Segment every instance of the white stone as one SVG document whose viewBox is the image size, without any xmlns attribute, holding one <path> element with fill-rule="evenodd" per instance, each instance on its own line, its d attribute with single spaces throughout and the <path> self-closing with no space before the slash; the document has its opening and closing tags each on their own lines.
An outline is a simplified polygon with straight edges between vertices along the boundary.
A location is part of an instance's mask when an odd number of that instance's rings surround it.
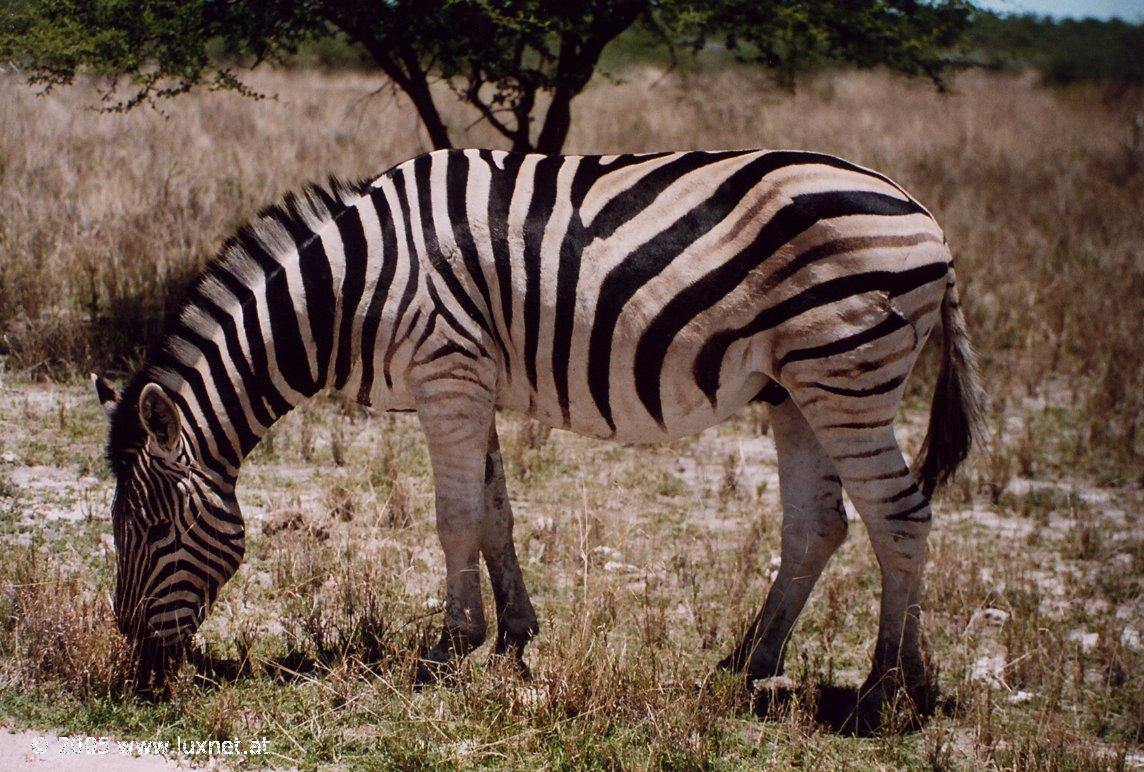
<svg viewBox="0 0 1144 772">
<path fill-rule="evenodd" d="M 995 624 L 1002 624 L 1008 620 L 1010 616 L 1009 612 L 1002 609 L 989 607 L 991 608 L 984 608 L 981 613 L 984 619 Z"/>
<path fill-rule="evenodd" d="M 607 546 L 601 545 L 594 548 L 592 551 L 593 556 L 597 557 L 606 562 L 613 561 L 619 561 L 622 557 L 622 553 L 618 550 Z"/>
<path fill-rule="evenodd" d="M 1088 652 L 1096 646 L 1099 640 L 1099 634 L 1094 632 L 1089 632 L 1081 630 L 1076 630 L 1069 634 L 1068 639 L 1078 642 L 1082 651 Z"/>
<path fill-rule="evenodd" d="M 997 688 L 1004 686 L 1003 676 L 1005 665 L 1004 656 L 997 654 L 979 658 L 973 665 L 970 674 L 971 680 Z"/>
</svg>

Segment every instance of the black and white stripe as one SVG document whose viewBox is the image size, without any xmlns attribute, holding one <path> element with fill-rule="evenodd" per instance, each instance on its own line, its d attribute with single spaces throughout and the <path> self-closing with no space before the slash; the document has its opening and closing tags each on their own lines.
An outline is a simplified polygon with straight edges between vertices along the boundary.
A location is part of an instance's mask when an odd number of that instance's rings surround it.
<svg viewBox="0 0 1144 772">
<path fill-rule="evenodd" d="M 437 482 L 439 511 L 471 509 L 472 474 L 450 445 L 489 455 L 492 406 L 524 411 L 555 427 L 626 442 L 652 442 L 701 431 L 757 398 L 795 410 L 809 426 L 830 486 L 845 485 L 867 521 L 888 524 L 896 543 L 925 539 L 903 526 L 929 521 L 928 492 L 964 457 L 978 395 L 945 238 L 929 213 L 887 177 L 832 156 L 798 151 L 685 152 L 610 156 L 548 156 L 457 149 L 419 156 L 363 184 L 312 188 L 267 211 L 230 241 L 196 285 L 163 346 L 131 384 L 113 415 L 110 452 L 122 482 L 145 457 L 146 432 L 134 407 L 147 384 L 157 384 L 173 406 L 193 478 L 214 486 L 220 506 L 202 509 L 199 520 L 228 534 L 242 529 L 232 487 L 242 460 L 274 422 L 297 403 L 329 388 L 382 410 L 417 410 L 426 429 Z M 940 316 L 946 324 L 946 398 L 959 397 L 963 425 L 952 427 L 935 411 L 930 460 L 919 489 L 900 456 L 890 425 L 915 358 Z M 182 559 L 201 563 L 213 599 L 216 577 L 232 575 L 242 551 L 213 553 L 234 564 L 214 571 L 205 551 L 188 548 Z M 164 497 L 145 484 L 120 495 L 146 511 Z M 460 588 L 446 626 L 463 624 L 455 614 L 472 588 Z M 140 584 L 139 573 L 121 567 L 121 574 Z"/>
<path fill-rule="evenodd" d="M 892 298 L 947 279 L 948 256 L 939 231 L 925 211 L 886 178 L 830 156 L 791 152 L 684 153 L 610 157 L 551 157 L 484 151 L 446 151 L 422 156 L 381 175 L 368 187 L 313 188 L 269 211 L 233 241 L 198 286 L 152 369 L 164 374 L 196 426 L 195 448 L 219 472 L 231 472 L 282 410 L 328 386 L 384 409 L 413 407 L 393 369 L 433 353 L 416 344 L 443 330 L 456 350 L 496 359 L 503 376 L 502 401 L 574 431 L 632 441 L 653 441 L 687 432 L 694 421 L 711 422 L 696 402 L 718 414 L 722 364 L 730 350 L 799 316 L 822 315 L 865 293 L 889 292 Z M 675 368 L 680 338 L 688 342 L 686 377 Z M 840 354 L 838 327 L 826 336 Z M 664 404 L 665 385 L 677 398 Z"/>
</svg>

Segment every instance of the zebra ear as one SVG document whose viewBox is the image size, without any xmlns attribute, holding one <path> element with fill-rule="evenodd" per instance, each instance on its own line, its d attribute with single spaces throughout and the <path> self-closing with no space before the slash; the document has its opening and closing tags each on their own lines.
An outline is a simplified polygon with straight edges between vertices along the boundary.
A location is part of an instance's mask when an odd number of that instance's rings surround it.
<svg viewBox="0 0 1144 772">
<path fill-rule="evenodd" d="M 119 395 L 117 390 L 111 383 L 101 376 L 91 372 L 89 375 L 94 387 L 101 406 L 109 417 L 119 401 Z"/>
<path fill-rule="evenodd" d="M 174 451 L 180 433 L 180 424 L 178 414 L 174 404 L 161 387 L 154 383 L 148 383 L 141 391 L 139 401 L 139 410 L 141 422 L 148 434 L 164 452 Z"/>
</svg>

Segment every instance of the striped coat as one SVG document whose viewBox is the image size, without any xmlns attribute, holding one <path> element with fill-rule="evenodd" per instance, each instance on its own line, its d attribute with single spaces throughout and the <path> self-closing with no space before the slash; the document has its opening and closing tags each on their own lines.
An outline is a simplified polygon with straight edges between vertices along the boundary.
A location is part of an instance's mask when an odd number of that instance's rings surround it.
<svg viewBox="0 0 1144 772">
<path fill-rule="evenodd" d="M 422 674 L 482 641 L 485 625 L 474 565 L 484 555 L 498 602 L 498 649 L 520 653 L 537 625 L 516 561 L 493 418 L 495 407 L 521 411 L 555 427 L 622 442 L 655 442 L 698 432 L 760 398 L 774 405 L 785 519 L 806 536 L 798 558 L 783 546 L 783 564 L 815 577 L 844 531 L 840 494 L 844 484 L 868 525 L 891 592 L 886 596 L 870 691 L 880 701 L 891 687 L 874 687 L 893 671 L 915 686 L 926 681 L 915 629 L 930 493 L 964 458 L 980 402 L 947 244 L 932 216 L 888 177 L 831 156 L 795 151 L 690 152 L 611 156 L 549 156 L 455 149 L 416 157 L 361 185 L 312 188 L 267 211 L 229 242 L 192 291 L 162 346 L 121 396 L 103 391 L 112 418 L 109 455 L 122 476 L 149 450 L 182 452 L 219 493 L 199 508 L 241 532 L 233 484 L 243 458 L 279 416 L 326 388 L 382 410 L 417 410 L 426 433 L 436 482 L 438 522 L 447 562 L 445 629 Z M 945 352 L 925 460 L 915 484 L 890 427 L 908 374 L 937 321 L 945 321 Z M 165 630 L 164 642 L 185 640 L 242 556 L 236 547 L 210 575 L 193 612 L 147 621 L 148 598 L 161 594 L 162 576 L 140 566 L 142 549 L 127 550 L 135 579 L 119 596 L 126 629 Z M 783 644 L 802 602 L 781 571 L 772 596 L 725 665 L 758 677 L 780 669 Z"/>
</svg>

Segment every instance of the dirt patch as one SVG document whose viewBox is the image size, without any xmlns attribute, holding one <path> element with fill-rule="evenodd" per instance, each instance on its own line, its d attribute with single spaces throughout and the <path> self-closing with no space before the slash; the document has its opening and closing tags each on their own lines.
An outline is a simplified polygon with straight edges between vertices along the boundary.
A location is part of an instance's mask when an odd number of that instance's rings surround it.
<svg viewBox="0 0 1144 772">
<path fill-rule="evenodd" d="M 80 770 L 97 772 L 127 769 L 135 771 L 176 769 L 180 766 L 168 758 L 151 755 L 136 755 L 132 752 L 124 752 L 129 747 L 109 738 L 82 738 L 63 736 L 50 732 L 42 732 L 34 730 L 18 731 L 3 728 L 0 732 L 0 769 Z"/>
</svg>

